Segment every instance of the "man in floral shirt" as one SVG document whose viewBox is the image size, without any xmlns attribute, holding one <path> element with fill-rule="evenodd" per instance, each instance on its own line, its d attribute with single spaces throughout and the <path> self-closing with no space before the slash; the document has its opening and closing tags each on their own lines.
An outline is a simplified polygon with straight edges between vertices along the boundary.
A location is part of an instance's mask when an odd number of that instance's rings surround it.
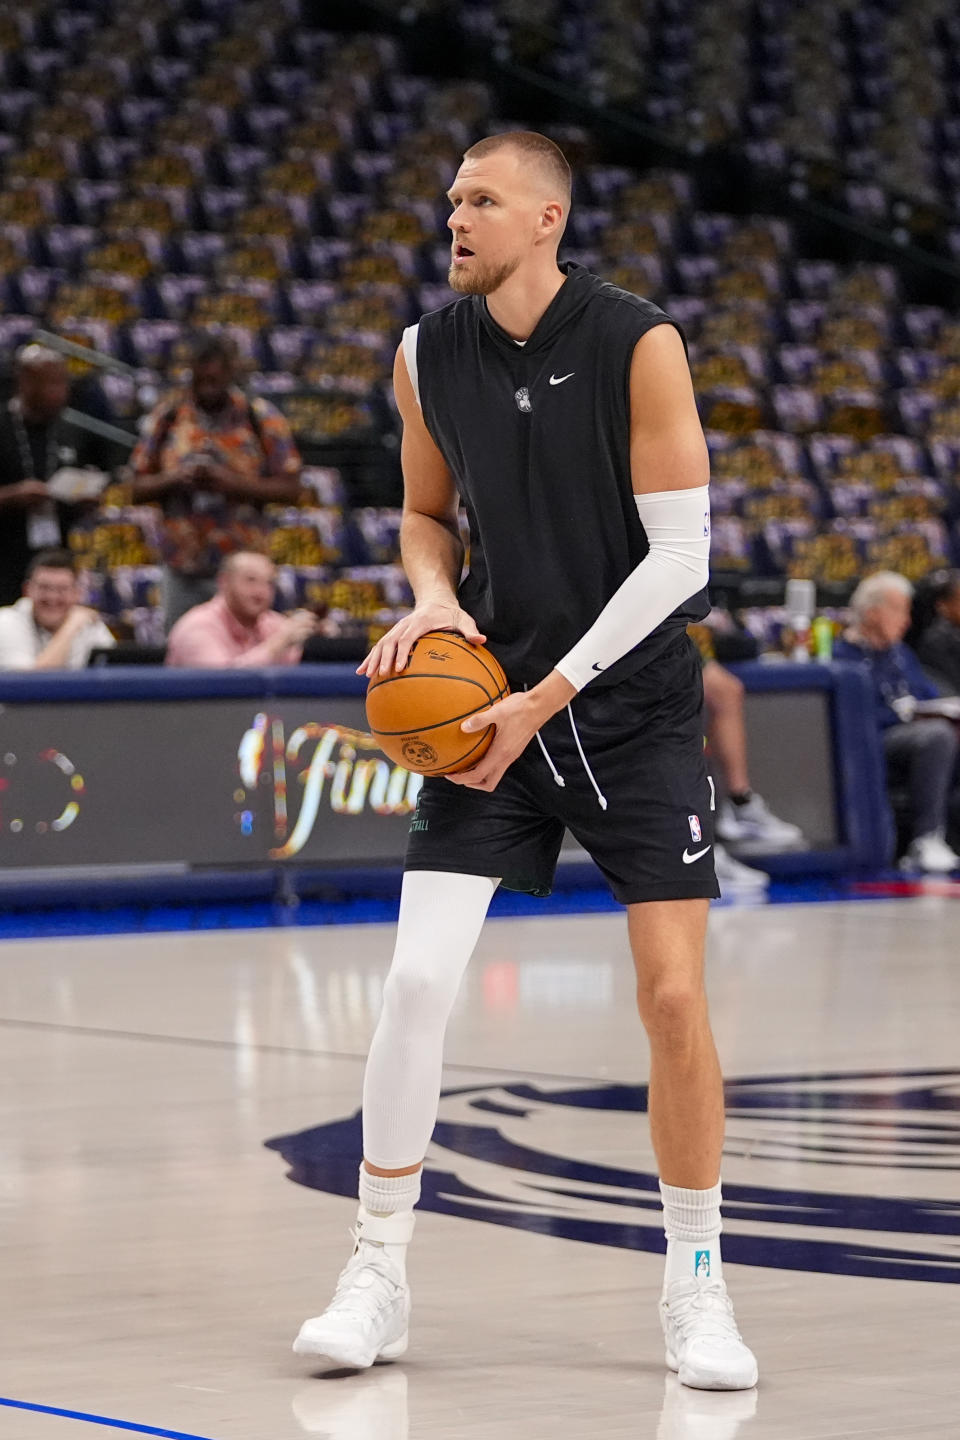
<svg viewBox="0 0 960 1440">
<path fill-rule="evenodd" d="M 163 606 L 167 630 L 189 607 L 212 598 L 216 588 L 215 577 L 224 556 L 240 549 L 263 549 L 263 505 L 295 503 L 299 492 L 301 461 L 286 420 L 268 401 L 248 398 L 234 383 L 235 350 L 226 338 L 205 335 L 194 349 L 190 386 L 161 402 L 151 413 L 130 461 L 134 470 L 133 496 L 135 503 L 159 502 L 164 512 L 164 565 Z"/>
</svg>

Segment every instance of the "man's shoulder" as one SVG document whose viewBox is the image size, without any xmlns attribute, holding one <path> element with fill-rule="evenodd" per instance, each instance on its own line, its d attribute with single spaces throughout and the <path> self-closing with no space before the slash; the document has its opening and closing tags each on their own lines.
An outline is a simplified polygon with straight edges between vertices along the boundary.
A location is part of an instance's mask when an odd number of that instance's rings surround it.
<svg viewBox="0 0 960 1440">
<path fill-rule="evenodd" d="M 839 659 L 862 660 L 870 660 L 870 653 L 863 647 L 848 638 L 841 636 L 836 640 L 833 650 L 833 657 Z"/>
<path fill-rule="evenodd" d="M 29 611 L 18 601 L 13 605 L 0 607 L 0 668 L 8 668 L 10 664 L 18 666 L 29 665 L 36 652 L 36 633 L 31 623 Z"/>
<path fill-rule="evenodd" d="M 265 612 L 262 616 L 260 622 L 261 629 L 269 633 L 277 630 L 286 623 L 286 617 L 281 613 L 272 609 Z"/>
<path fill-rule="evenodd" d="M 269 434 L 290 434 L 290 422 L 279 406 L 259 395 L 251 397 L 242 394 L 243 413 L 248 422 L 252 421 L 258 428 Z"/>
<path fill-rule="evenodd" d="M 238 392 L 238 402 L 241 408 L 248 414 L 252 413 L 259 419 L 278 418 L 283 419 L 283 413 L 278 406 L 261 395 L 248 396 L 243 392 Z"/>
<path fill-rule="evenodd" d="M 193 606 L 182 614 L 171 628 L 169 638 L 173 638 L 176 634 L 219 623 L 221 607 L 218 603 L 219 597 L 215 596 L 211 599 Z"/>
<path fill-rule="evenodd" d="M 188 409 L 189 403 L 187 396 L 182 390 L 173 390 L 161 395 L 152 408 L 147 414 L 143 423 L 144 433 L 149 434 L 162 424 L 171 425 L 177 421 L 182 413 Z"/>
<path fill-rule="evenodd" d="M 473 304 L 474 296 L 467 295 L 458 297 L 435 309 L 424 313 L 418 323 L 421 334 L 442 333 L 448 332 L 465 323 L 471 323 L 475 320 L 476 312 Z"/>
<path fill-rule="evenodd" d="M 14 605 L 0 607 L 0 630 L 5 631 L 22 628 L 24 623 L 23 613 L 15 603 Z"/>
<path fill-rule="evenodd" d="M 618 312 L 620 316 L 641 327 L 644 331 L 660 324 L 670 324 L 680 329 L 679 323 L 665 310 L 647 298 L 626 290 L 608 281 L 601 279 L 591 294 L 589 303 L 604 310 L 609 317 L 611 311 Z"/>
</svg>

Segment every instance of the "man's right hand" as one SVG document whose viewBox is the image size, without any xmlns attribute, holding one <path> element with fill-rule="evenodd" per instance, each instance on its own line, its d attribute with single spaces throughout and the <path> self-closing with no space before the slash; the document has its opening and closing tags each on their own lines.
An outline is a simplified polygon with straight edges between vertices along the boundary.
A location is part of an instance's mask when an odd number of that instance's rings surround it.
<svg viewBox="0 0 960 1440">
<path fill-rule="evenodd" d="M 201 468 L 196 459 L 192 459 L 178 464 L 174 469 L 163 472 L 162 478 L 166 481 L 168 489 L 193 487 L 202 479 Z"/>
<path fill-rule="evenodd" d="M 195 484 L 195 471 L 192 465 L 180 464 L 175 468 L 167 471 L 135 475 L 133 479 L 133 487 L 134 504 L 151 504 L 178 490 L 186 492 Z"/>
<path fill-rule="evenodd" d="M 276 632 L 283 637 L 283 649 L 292 646 L 300 646 L 311 636 L 316 632 L 319 623 L 317 617 L 312 611 L 301 609 L 294 612 L 287 618 L 285 630 Z"/>
<path fill-rule="evenodd" d="M 100 617 L 98 611 L 91 607 L 79 604 L 72 606 L 61 625 L 61 629 L 69 629 L 71 633 L 76 633 L 99 621 Z"/>
<path fill-rule="evenodd" d="M 452 600 L 448 602 L 429 601 L 418 605 L 375 644 L 355 673 L 370 676 L 387 674 L 392 669 L 402 671 L 408 662 L 410 651 L 415 641 L 431 630 L 455 630 L 471 643 L 481 646 L 487 638 L 478 631 L 475 621 Z"/>
</svg>

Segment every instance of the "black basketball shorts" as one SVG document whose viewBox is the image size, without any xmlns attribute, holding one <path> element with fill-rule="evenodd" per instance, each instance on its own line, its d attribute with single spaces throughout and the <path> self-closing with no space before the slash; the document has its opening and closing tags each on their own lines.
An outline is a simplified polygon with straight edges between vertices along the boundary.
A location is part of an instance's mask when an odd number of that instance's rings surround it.
<svg viewBox="0 0 960 1440">
<path fill-rule="evenodd" d="M 499 876 L 506 888 L 548 896 L 566 827 L 593 859 L 620 903 L 719 897 L 713 859 L 714 798 L 705 763 L 702 720 L 703 688 L 698 650 L 685 634 L 633 676 L 607 689 L 586 689 L 551 719 L 507 771 L 493 792 L 476 791 L 438 776 L 426 778 L 410 828 L 405 869 Z"/>
</svg>

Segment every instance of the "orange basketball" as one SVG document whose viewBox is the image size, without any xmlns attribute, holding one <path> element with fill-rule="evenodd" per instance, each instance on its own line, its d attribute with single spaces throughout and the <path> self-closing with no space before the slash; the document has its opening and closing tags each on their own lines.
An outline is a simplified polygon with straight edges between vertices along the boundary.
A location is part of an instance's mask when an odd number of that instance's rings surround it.
<svg viewBox="0 0 960 1440">
<path fill-rule="evenodd" d="M 487 726 L 482 732 L 467 734 L 460 729 L 462 720 L 509 694 L 507 679 L 495 657 L 484 647 L 472 644 L 455 631 L 430 631 L 414 643 L 405 670 L 371 678 L 366 695 L 367 724 L 386 755 L 400 765 L 424 775 L 445 775 L 470 768 L 479 761 L 493 740 L 495 726 Z"/>
</svg>

